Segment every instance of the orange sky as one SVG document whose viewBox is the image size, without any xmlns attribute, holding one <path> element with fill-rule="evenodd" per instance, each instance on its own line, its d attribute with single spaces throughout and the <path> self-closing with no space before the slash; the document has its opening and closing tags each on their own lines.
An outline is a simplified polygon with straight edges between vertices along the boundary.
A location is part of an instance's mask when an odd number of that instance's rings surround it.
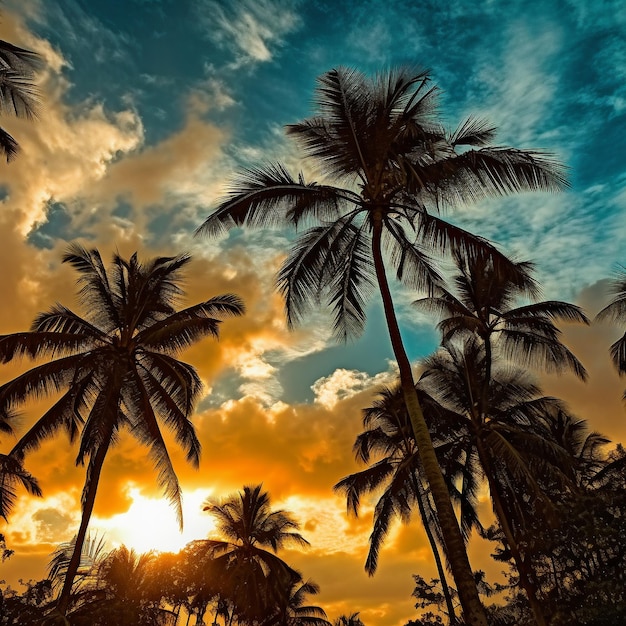
<svg viewBox="0 0 626 626">
<path fill-rule="evenodd" d="M 247 484 L 263 483 L 275 505 L 295 513 L 311 546 L 306 552 L 287 551 L 283 556 L 322 587 L 316 600 L 332 618 L 358 610 L 367 626 L 401 626 L 414 615 L 411 575 L 436 576 L 423 533 L 417 522 L 394 530 L 383 550 L 377 575 L 369 579 L 363 569 L 371 523 L 371 503 L 358 521 L 347 517 L 343 500 L 332 492 L 333 484 L 356 469 L 350 448 L 361 426 L 361 410 L 371 401 L 373 386 L 394 381 L 394 365 L 376 375 L 338 369 L 321 378 L 308 380 L 315 393 L 313 402 L 289 404 L 277 399 L 278 373 L 266 355 L 279 354 L 284 362 L 319 351 L 328 339 L 328 327 L 318 323 L 292 333 L 286 330 L 281 301 L 272 289 L 275 272 L 288 245 L 277 233 L 271 248 L 251 237 L 244 245 L 226 250 L 217 242 L 193 239 L 188 224 L 197 214 L 172 215 L 169 235 L 161 241 L 146 241 L 145 232 L 155 204 L 190 193 L 209 207 L 229 174 L 224 152 L 230 132 L 205 121 L 197 112 L 202 103 L 190 95 L 185 123 L 178 131 L 155 145 L 143 148 L 143 122 L 131 106 L 112 115 L 93 101 L 72 109 L 63 101 L 70 84 L 60 70 L 68 61 L 45 41 L 37 38 L 8 12 L 0 24 L 0 37 L 42 52 L 48 63 L 42 81 L 44 107 L 36 124 L 12 120 L 9 126 L 24 150 L 9 167 L 0 163 L 0 178 L 10 184 L 10 194 L 1 202 L 0 221 L 0 333 L 27 329 L 36 313 L 59 301 L 71 307 L 76 303 L 73 271 L 59 263 L 67 242 L 52 241 L 50 248 L 36 248 L 28 242 L 27 233 L 43 219 L 47 200 L 67 201 L 77 228 L 89 235 L 88 245 L 97 245 L 106 260 L 115 249 L 126 255 L 138 249 L 144 257 L 190 251 L 194 259 L 188 268 L 186 287 L 189 304 L 231 291 L 245 299 L 247 315 L 222 323 L 220 342 L 205 340 L 183 356 L 197 368 L 205 384 L 206 398 L 193 418 L 204 451 L 198 472 L 187 466 L 180 451 L 172 444 L 172 458 L 184 490 L 186 534 L 181 538 L 175 529 L 175 512 L 161 503 L 155 475 L 143 449 L 124 437 L 106 460 L 92 525 L 105 533 L 112 546 L 121 541 L 143 550 L 147 536 L 136 525 L 149 523 L 153 547 L 167 549 L 211 532 L 211 521 L 200 509 L 208 495 L 227 495 Z M 74 466 L 75 451 L 61 435 L 27 459 L 26 466 L 40 480 L 45 499 L 34 499 L 22 494 L 9 524 L 0 527 L 15 555 L 0 566 L 0 577 L 15 587 L 18 578 L 42 579 L 51 550 L 74 535 L 79 521 L 78 505 L 85 471 Z M 620 398 L 626 384 L 612 370 L 607 350 L 619 331 L 606 325 L 566 330 L 567 342 L 591 373 L 587 385 L 571 378 L 545 378 L 545 391 L 565 399 L 579 416 L 615 441 L 626 441 L 626 415 Z M 577 299 L 591 316 L 606 302 L 606 283 L 586 288 Z M 497 574 L 501 566 L 491 563 L 486 546 L 472 543 L 470 551 L 473 566 Z M 229 397 L 211 398 L 212 387 L 228 373 L 242 381 Z M 128 198 L 133 213 L 123 218 L 113 212 L 117 198 Z M 43 405 L 30 407 L 24 415 L 22 433 Z M 0 383 L 19 372 L 17 364 L 0 369 Z M 7 453 L 15 441 L 3 435 L 0 450 Z"/>
</svg>

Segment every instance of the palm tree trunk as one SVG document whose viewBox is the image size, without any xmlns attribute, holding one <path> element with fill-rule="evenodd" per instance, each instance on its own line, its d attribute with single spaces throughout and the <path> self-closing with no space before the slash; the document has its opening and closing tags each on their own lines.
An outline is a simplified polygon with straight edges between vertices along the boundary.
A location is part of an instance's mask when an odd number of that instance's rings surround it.
<svg viewBox="0 0 626 626">
<path fill-rule="evenodd" d="M 372 251 L 376 275 L 381 295 L 392 347 L 399 368 L 401 385 L 422 465 L 433 497 L 443 536 L 445 549 L 457 588 L 465 620 L 468 626 L 488 626 L 484 609 L 479 597 L 475 580 L 470 565 L 460 529 L 454 511 L 446 484 L 437 459 L 431 437 L 420 405 L 410 364 L 401 336 L 385 271 L 381 248 L 382 214 L 373 215 Z"/>
<path fill-rule="evenodd" d="M 488 481 L 491 498 L 498 521 L 503 532 L 520 577 L 520 583 L 526 594 L 535 619 L 538 626 L 546 626 L 547 622 L 540 603 L 537 597 L 536 586 L 529 575 L 526 564 L 523 559 L 507 517 L 495 478 L 494 470 L 480 439 L 480 433 L 477 433 L 477 449 L 480 461 Z"/>
<path fill-rule="evenodd" d="M 84 543 L 87 531 L 94 506 L 101 470 L 108 451 L 108 440 L 103 445 L 99 446 L 93 460 L 89 462 L 92 466 L 88 485 L 87 483 L 82 510 L 81 522 L 76 539 L 73 553 L 68 566 L 62 590 L 59 596 L 56 607 L 56 611 L 65 618 L 70 603 L 73 582 L 79 567 Z"/>
<path fill-rule="evenodd" d="M 453 626 L 457 623 L 454 606 L 450 591 L 436 541 L 427 518 L 426 506 L 424 503 L 424 493 L 417 481 L 417 477 L 412 472 L 411 476 L 418 506 L 422 518 L 425 531 L 432 550 L 439 576 L 448 614 L 449 624 Z"/>
</svg>

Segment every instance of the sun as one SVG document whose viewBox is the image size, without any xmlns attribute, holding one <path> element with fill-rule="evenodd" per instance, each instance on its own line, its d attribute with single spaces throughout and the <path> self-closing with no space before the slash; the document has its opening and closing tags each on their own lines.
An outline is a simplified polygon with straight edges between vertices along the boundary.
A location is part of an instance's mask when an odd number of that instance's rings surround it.
<svg viewBox="0 0 626 626">
<path fill-rule="evenodd" d="M 115 547 L 123 545 L 140 553 L 148 552 L 154 550 L 162 552 L 177 552 L 192 540 L 206 538 L 215 528 L 215 523 L 212 517 L 202 510 L 202 504 L 212 493 L 212 489 L 200 489 L 190 492 L 185 492 L 183 502 L 183 512 L 184 528 L 181 534 L 176 517 L 175 510 L 166 499 L 145 497 L 137 485 L 128 486 L 128 496 L 133 500 L 127 511 L 108 518 L 93 518 L 90 528 L 92 533 L 103 535 L 107 543 Z"/>
</svg>

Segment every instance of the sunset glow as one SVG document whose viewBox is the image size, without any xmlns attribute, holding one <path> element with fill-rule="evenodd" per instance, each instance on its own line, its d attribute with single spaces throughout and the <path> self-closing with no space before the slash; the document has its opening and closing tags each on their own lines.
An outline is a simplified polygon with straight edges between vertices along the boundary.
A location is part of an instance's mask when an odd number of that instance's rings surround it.
<svg viewBox="0 0 626 626">
<path fill-rule="evenodd" d="M 135 327 L 121 315 L 89 344 L 63 336 L 58 345 L 46 336 L 35 346 L 0 345 L 0 387 L 39 363 L 86 345 L 82 403 L 68 396 L 40 438 L 17 451 L 44 494 L 39 499 L 17 481 L 15 502 L 0 528 L 12 555 L 0 563 L 0 590 L 46 579 L 52 553 L 77 535 L 89 464 L 107 444 L 87 533 L 104 539 L 107 548 L 177 553 L 193 541 L 218 537 L 216 520 L 202 509 L 208 498 L 221 500 L 258 485 L 271 496 L 271 508 L 289 513 L 308 545 L 279 544 L 275 554 L 321 589 L 306 600 L 325 609 L 329 622 L 358 612 L 365 626 L 406 626 L 417 617 L 414 575 L 429 581 L 440 576 L 415 498 L 398 489 L 372 577 L 365 570 L 381 488 L 360 495 L 357 518 L 337 483 L 378 461 L 379 448 L 363 444 L 364 411 L 398 380 L 400 362 L 417 380 L 442 339 L 438 305 L 420 309 L 415 302 L 426 295 L 423 252 L 447 281 L 455 272 L 452 244 L 467 230 L 516 262 L 531 261 L 541 300 L 579 306 L 587 317 L 552 312 L 546 317 L 559 328 L 554 334 L 588 370 L 588 380 L 557 367 L 523 360 L 543 342 L 523 342 L 526 353 L 477 347 L 537 377 L 532 402 L 543 395 L 560 399 L 571 417 L 611 440 L 604 452 L 626 441 L 625 387 L 608 350 L 625 333 L 624 319 L 593 320 L 616 293 L 612 281 L 626 266 L 626 4 L 617 0 L 473 2 L 247 0 L 175 2 L 164 0 L 7 0 L 0 4 L 0 40 L 37 52 L 41 61 L 34 74 L 41 99 L 34 119 L 16 116 L 0 102 L 0 124 L 20 146 L 13 160 L 0 155 L 0 336 L 27 332 L 42 312 L 50 312 L 45 332 L 76 332 L 61 306 L 85 318 L 94 311 L 80 262 L 62 262 L 72 243 L 98 250 L 107 269 L 116 254 L 129 266 L 136 251 L 139 264 L 190 255 L 173 281 L 183 292 Z M 568 179 L 533 189 L 536 171 L 526 162 L 494 171 L 527 175 L 521 193 L 500 193 L 498 173 L 472 179 L 466 168 L 450 186 L 427 178 L 408 189 L 412 166 L 398 158 L 379 182 L 379 196 L 340 159 L 303 157 L 315 142 L 285 128 L 311 118 L 320 102 L 317 78 L 357 70 L 367 76 L 407 63 L 416 76 L 425 67 L 438 90 L 437 117 L 419 154 L 424 163 L 486 147 L 538 154 Z M 65 373 L 6 391 L 7 433 L 0 429 L 0 454 L 7 456 L 75 379 Z M 485 476 L 472 466 L 474 446 L 448 410 L 436 413 L 439 422 L 422 427 L 426 438 L 438 427 L 452 483 L 461 489 L 466 472 L 478 477 L 472 504 L 485 527 L 497 519 Z M 255 204 L 246 224 L 226 212 L 223 222 L 197 234 L 219 203 L 251 192 L 254 168 L 264 168 L 273 193 L 311 184 L 289 208 L 286 223 L 271 219 L 258 228 Z M 467 546 L 471 569 L 484 571 L 489 583 L 503 583 L 506 565 L 491 557 L 501 544 L 481 539 L 475 525 Z M 89 407 L 106 391 L 122 398 L 100 433 L 80 448 Z M 400 239 L 379 240 L 392 263 L 377 275 L 369 255 L 375 224 L 397 229 L 409 215 L 415 220 Z M 378 286 L 383 274 L 388 278 L 407 359 L 395 358 Z M 418 466 L 414 433 L 403 413 L 388 441 Z M 236 303 L 183 314 L 164 332 L 161 318 L 225 294 Z M 355 210 L 323 258 L 329 221 L 345 204 Z M 140 363 L 138 377 L 106 375 L 131 355 Z M 534 291 L 526 286 L 511 288 L 516 306 L 529 303 Z M 344 191 L 335 205 L 319 193 L 336 183 Z M 104 345 L 116 356 L 104 366 L 92 355 Z M 321 227 L 314 245 L 297 238 L 311 226 Z M 370 200 L 374 217 L 361 228 L 357 218 Z M 184 527 L 179 529 L 175 504 L 180 485 Z M 293 250 L 307 250 L 309 265 L 293 263 Z M 143 423 L 132 412 L 149 405 L 155 412 Z M 507 494 L 527 487 L 521 469 Z M 490 394 L 470 394 L 470 414 Z M 346 322 L 346 342 L 336 342 L 340 320 Z M 522 493 L 529 510 L 544 500 Z M 451 402 L 457 388 L 450 384 L 440 395 Z M 466 336 L 484 339 L 470 320 Z M 316 272 L 337 270 L 327 285 Z M 425 483 L 419 485 L 428 504 L 433 492 Z M 468 190 L 457 193 L 454 184 L 468 179 Z M 403 142 L 414 131 L 402 122 Z M 394 201 L 382 216 L 385 193 Z M 65 429 L 69 423 L 77 428 L 72 442 Z M 349 334 L 365 320 L 362 335 Z M 479 182 L 494 186 L 483 194 Z M 508 405 L 501 414 L 519 414 Z"/>
</svg>

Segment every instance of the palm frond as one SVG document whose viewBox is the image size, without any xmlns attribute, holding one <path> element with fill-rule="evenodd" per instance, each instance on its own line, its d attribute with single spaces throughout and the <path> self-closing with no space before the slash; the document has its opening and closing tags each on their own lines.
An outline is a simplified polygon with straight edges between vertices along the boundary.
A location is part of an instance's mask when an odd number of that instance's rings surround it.
<svg viewBox="0 0 626 626">
<path fill-rule="evenodd" d="M 474 117 L 469 117 L 463 121 L 450 137 L 449 142 L 454 146 L 486 146 L 496 137 L 496 128 L 492 126 L 485 120 L 478 119 Z"/>
<path fill-rule="evenodd" d="M 6 157 L 7 163 L 13 160 L 17 155 L 19 151 L 19 145 L 17 141 L 4 129 L 0 126 L 0 152 Z"/>
<path fill-rule="evenodd" d="M 393 220 L 386 220 L 386 231 L 390 236 L 385 237 L 385 242 L 392 266 L 396 268 L 397 279 L 409 288 L 432 293 L 443 283 L 443 278 L 434 264 L 433 260 L 421 246 L 408 240 L 405 232 L 398 223 Z"/>
<path fill-rule="evenodd" d="M 337 189 L 312 183 L 306 183 L 301 175 L 296 181 L 280 163 L 253 170 L 246 170 L 233 180 L 230 192 L 220 201 L 213 212 L 196 231 L 196 235 L 214 236 L 235 227 L 271 227 L 280 225 L 287 219 L 297 226 L 302 218 L 309 214 L 321 217 L 338 217 L 340 200 Z"/>
<path fill-rule="evenodd" d="M 176 312 L 151 324 L 136 335 L 135 340 L 136 344 L 144 345 L 153 350 L 161 350 L 172 353 L 181 351 L 206 336 L 219 337 L 219 325 L 222 320 L 214 319 L 213 315 L 230 316 L 243 315 L 245 308 L 243 302 L 239 297 L 233 294 L 225 294 Z"/>
<path fill-rule="evenodd" d="M 10 513 L 13 509 L 17 500 L 17 494 L 15 490 L 16 485 L 20 485 L 27 490 L 30 494 L 40 497 L 42 496 L 42 492 L 39 486 L 37 479 L 24 468 L 20 460 L 10 455 L 0 454 L 0 516 L 7 521 Z"/>
<path fill-rule="evenodd" d="M 370 244 L 369 239 L 361 229 L 345 228 L 341 234 L 346 236 L 339 242 L 339 237 L 335 238 L 335 243 L 341 243 L 337 247 L 340 251 L 338 255 L 335 251 L 334 246 L 330 253 L 339 257 L 332 265 L 336 267 L 336 274 L 329 287 L 329 301 L 334 312 L 334 336 L 344 342 L 353 337 L 359 336 L 363 331 L 366 320 L 365 308 L 374 287 L 369 254 Z"/>
<path fill-rule="evenodd" d="M 325 225 L 309 229 L 298 238 L 280 270 L 276 280 L 278 289 L 285 299 L 286 316 L 288 325 L 292 328 L 300 322 L 310 305 L 319 303 L 326 281 L 335 278 L 341 259 L 342 242 L 353 233 L 349 219 L 343 219 Z"/>
<path fill-rule="evenodd" d="M 181 532 L 183 528 L 182 494 L 179 482 L 174 469 L 149 399 L 146 395 L 142 393 L 141 419 L 137 419 L 132 423 L 131 432 L 135 438 L 149 447 L 149 455 L 157 471 L 157 481 L 167 499 L 174 507 Z M 193 432 L 193 437 L 197 443 L 197 452 L 199 455 L 199 444 Z"/>
</svg>

